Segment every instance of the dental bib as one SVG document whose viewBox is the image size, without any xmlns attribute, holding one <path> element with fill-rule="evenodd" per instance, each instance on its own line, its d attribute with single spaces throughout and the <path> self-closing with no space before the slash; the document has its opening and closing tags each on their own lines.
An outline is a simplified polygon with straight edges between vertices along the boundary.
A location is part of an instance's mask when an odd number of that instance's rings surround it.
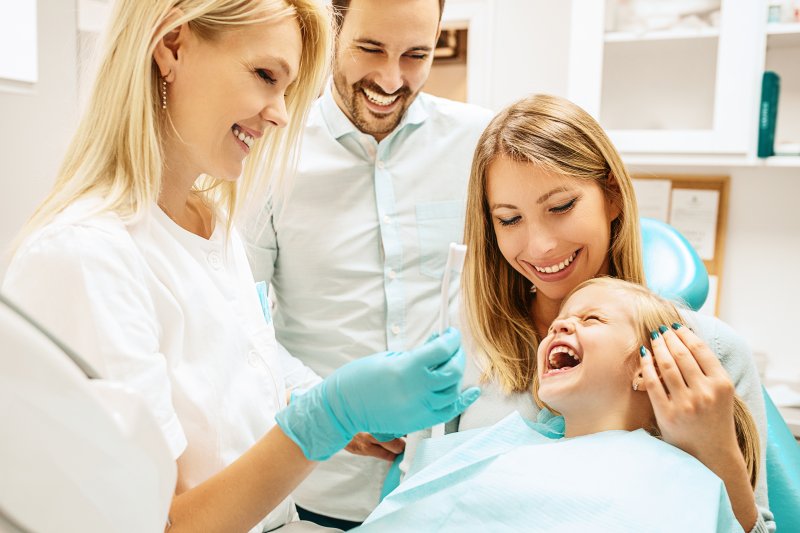
<svg viewBox="0 0 800 533">
<path fill-rule="evenodd" d="M 418 449 L 414 464 L 404 482 L 383 500 L 358 531 L 493 531 L 560 532 L 592 531 L 705 532 L 740 532 L 722 481 L 692 456 L 651 436 L 644 431 L 610 431 L 570 439 L 545 437 L 535 427 L 552 437 L 559 434 L 551 419 L 547 425 L 528 424 L 516 412 L 493 426 L 424 441 Z"/>
</svg>

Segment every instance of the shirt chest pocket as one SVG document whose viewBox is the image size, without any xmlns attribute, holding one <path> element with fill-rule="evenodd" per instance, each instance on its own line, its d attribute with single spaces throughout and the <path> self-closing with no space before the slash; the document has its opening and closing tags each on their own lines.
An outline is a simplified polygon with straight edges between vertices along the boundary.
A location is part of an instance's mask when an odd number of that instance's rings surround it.
<svg viewBox="0 0 800 533">
<path fill-rule="evenodd" d="M 441 201 L 443 202 L 416 203 L 416 216 L 419 244 L 419 250 L 420 272 L 425 275 L 441 279 L 446 262 L 450 242 L 462 242 L 464 206 L 462 201 Z"/>
</svg>

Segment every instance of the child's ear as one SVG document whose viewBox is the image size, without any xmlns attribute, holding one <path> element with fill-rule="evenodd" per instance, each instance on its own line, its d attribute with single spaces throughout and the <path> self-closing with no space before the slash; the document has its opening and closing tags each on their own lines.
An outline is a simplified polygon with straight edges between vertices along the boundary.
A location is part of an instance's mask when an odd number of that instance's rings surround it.
<svg viewBox="0 0 800 533">
<path fill-rule="evenodd" d="M 647 392 L 646 391 L 645 381 L 641 372 L 639 372 L 632 381 L 632 387 L 633 391 Z"/>
</svg>

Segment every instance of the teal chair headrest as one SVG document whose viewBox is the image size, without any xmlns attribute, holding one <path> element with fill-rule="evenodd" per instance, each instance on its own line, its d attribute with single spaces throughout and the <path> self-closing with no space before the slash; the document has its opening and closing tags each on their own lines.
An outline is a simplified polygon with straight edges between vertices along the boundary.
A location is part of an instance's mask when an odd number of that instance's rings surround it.
<svg viewBox="0 0 800 533">
<path fill-rule="evenodd" d="M 668 299 L 682 302 L 694 311 L 700 309 L 706 301 L 709 289 L 708 273 L 700 257 L 688 241 L 672 226 L 658 220 L 642 217 L 641 225 L 644 267 L 647 285 L 652 291 Z"/>
</svg>

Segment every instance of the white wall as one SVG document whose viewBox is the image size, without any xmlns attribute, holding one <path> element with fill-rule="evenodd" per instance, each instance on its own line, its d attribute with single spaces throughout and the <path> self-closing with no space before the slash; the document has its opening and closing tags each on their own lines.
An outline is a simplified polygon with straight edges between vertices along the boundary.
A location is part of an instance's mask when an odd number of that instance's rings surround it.
<svg viewBox="0 0 800 533">
<path fill-rule="evenodd" d="M 750 342 L 752 348 L 768 355 L 767 378 L 800 382 L 800 313 L 800 203 L 800 169 L 762 168 L 735 169 L 731 174 L 728 229 L 724 268 L 724 285 L 721 292 L 720 315 Z"/>
<path fill-rule="evenodd" d="M 4 83 L 0 80 L 0 189 L 0 247 L 0 278 L 6 269 L 8 258 L 5 252 L 9 243 L 50 187 L 67 144 L 76 125 L 77 111 L 77 18 L 74 0 L 38 0 L 38 22 L 39 78 L 37 83 L 30 85 Z M 1 50 L 0 54 L 13 53 L 13 50 Z"/>
</svg>

